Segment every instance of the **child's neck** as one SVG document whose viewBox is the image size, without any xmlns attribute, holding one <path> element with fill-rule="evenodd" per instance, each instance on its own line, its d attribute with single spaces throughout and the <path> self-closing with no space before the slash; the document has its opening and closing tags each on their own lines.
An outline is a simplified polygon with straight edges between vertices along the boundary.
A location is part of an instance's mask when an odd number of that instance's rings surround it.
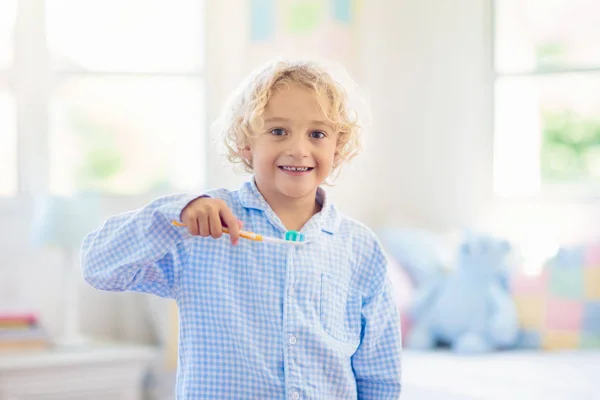
<svg viewBox="0 0 600 400">
<path fill-rule="evenodd" d="M 275 213 L 279 218 L 287 230 L 293 230 L 298 231 L 316 214 L 321 211 L 321 205 L 316 200 L 316 190 L 313 195 L 295 199 L 287 198 L 274 198 L 265 193 L 263 195 Z"/>
<path fill-rule="evenodd" d="M 272 207 L 273 211 L 276 213 L 287 230 L 293 230 L 298 231 L 316 214 L 321 211 L 321 205 L 319 204 L 314 199 L 309 204 L 297 204 L 289 203 L 278 206 L 274 204 Z"/>
</svg>

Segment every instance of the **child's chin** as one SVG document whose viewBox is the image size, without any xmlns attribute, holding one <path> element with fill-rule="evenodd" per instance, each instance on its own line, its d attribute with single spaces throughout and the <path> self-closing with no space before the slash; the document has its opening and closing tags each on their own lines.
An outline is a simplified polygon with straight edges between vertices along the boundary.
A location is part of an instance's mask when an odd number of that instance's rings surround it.
<svg viewBox="0 0 600 400">
<path fill-rule="evenodd" d="M 312 194 L 316 190 L 316 186 L 309 184 L 294 184 L 290 185 L 285 185 L 279 189 L 288 197 L 295 198 L 303 197 Z"/>
</svg>

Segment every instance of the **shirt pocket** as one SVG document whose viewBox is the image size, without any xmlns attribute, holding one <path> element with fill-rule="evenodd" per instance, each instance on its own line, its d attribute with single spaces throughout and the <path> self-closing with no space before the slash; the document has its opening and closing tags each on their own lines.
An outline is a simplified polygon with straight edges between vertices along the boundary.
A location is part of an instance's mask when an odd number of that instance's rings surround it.
<svg viewBox="0 0 600 400">
<path fill-rule="evenodd" d="M 361 299 L 359 295 L 351 292 L 335 281 L 333 277 L 327 274 L 323 273 L 321 277 L 320 310 L 320 318 L 323 329 L 330 335 L 338 340 L 347 342 L 359 339 L 361 328 Z"/>
</svg>

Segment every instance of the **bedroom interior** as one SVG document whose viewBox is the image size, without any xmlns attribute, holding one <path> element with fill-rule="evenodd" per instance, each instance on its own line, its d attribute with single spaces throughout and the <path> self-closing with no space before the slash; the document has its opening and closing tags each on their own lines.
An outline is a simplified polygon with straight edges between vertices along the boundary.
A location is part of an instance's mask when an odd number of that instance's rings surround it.
<svg viewBox="0 0 600 400">
<path fill-rule="evenodd" d="M 172 399 L 177 365 L 177 308 L 172 301 L 140 294 L 100 292 L 85 284 L 78 270 L 78 246 L 84 235 L 111 215 L 143 206 L 159 195 L 182 191 L 197 192 L 216 187 L 237 188 L 248 176 L 234 172 L 220 152 L 210 128 L 228 94 L 247 73 L 273 56 L 308 57 L 331 61 L 349 73 L 368 106 L 369 118 L 363 134 L 364 150 L 327 190 L 340 210 L 374 229 L 388 254 L 390 275 L 403 324 L 403 399 L 598 399 L 595 382 L 600 356 L 600 97 L 600 4 L 593 0 L 378 0 L 201 0 L 149 1 L 3 0 L 0 4 L 0 290 L 0 399 Z M 479 343 L 439 340 L 443 330 L 470 323 L 468 301 L 491 299 L 473 290 L 487 267 L 485 284 L 492 288 L 507 317 L 498 322 L 489 314 L 481 323 L 495 326 L 491 332 L 514 332 L 511 341 Z"/>
</svg>

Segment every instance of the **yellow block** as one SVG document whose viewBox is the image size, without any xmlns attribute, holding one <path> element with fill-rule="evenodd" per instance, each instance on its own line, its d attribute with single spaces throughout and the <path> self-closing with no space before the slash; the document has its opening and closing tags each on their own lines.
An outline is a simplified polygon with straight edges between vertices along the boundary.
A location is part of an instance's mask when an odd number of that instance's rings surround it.
<svg viewBox="0 0 600 400">
<path fill-rule="evenodd" d="M 586 299 L 591 300 L 600 300 L 600 268 L 597 269 L 587 268 L 584 271 L 584 287 L 585 295 Z"/>
<path fill-rule="evenodd" d="M 351 4 L 352 6 L 353 17 L 357 17 L 360 16 L 363 10 L 363 0 L 353 0 Z"/>
<path fill-rule="evenodd" d="M 544 327 L 545 313 L 545 303 L 544 298 L 537 296 L 515 296 L 514 300 L 517 308 L 520 324 L 523 329 L 534 330 L 538 330 Z"/>
<path fill-rule="evenodd" d="M 178 309 L 175 300 L 170 300 L 168 308 L 167 340 L 165 348 L 165 358 L 166 368 L 169 370 L 176 370 L 177 366 L 178 352 L 178 344 L 179 326 Z"/>
<path fill-rule="evenodd" d="M 580 347 L 580 334 L 576 332 L 571 332 L 551 331 L 543 333 L 542 342 L 542 348 L 546 350 L 571 349 Z"/>
</svg>

